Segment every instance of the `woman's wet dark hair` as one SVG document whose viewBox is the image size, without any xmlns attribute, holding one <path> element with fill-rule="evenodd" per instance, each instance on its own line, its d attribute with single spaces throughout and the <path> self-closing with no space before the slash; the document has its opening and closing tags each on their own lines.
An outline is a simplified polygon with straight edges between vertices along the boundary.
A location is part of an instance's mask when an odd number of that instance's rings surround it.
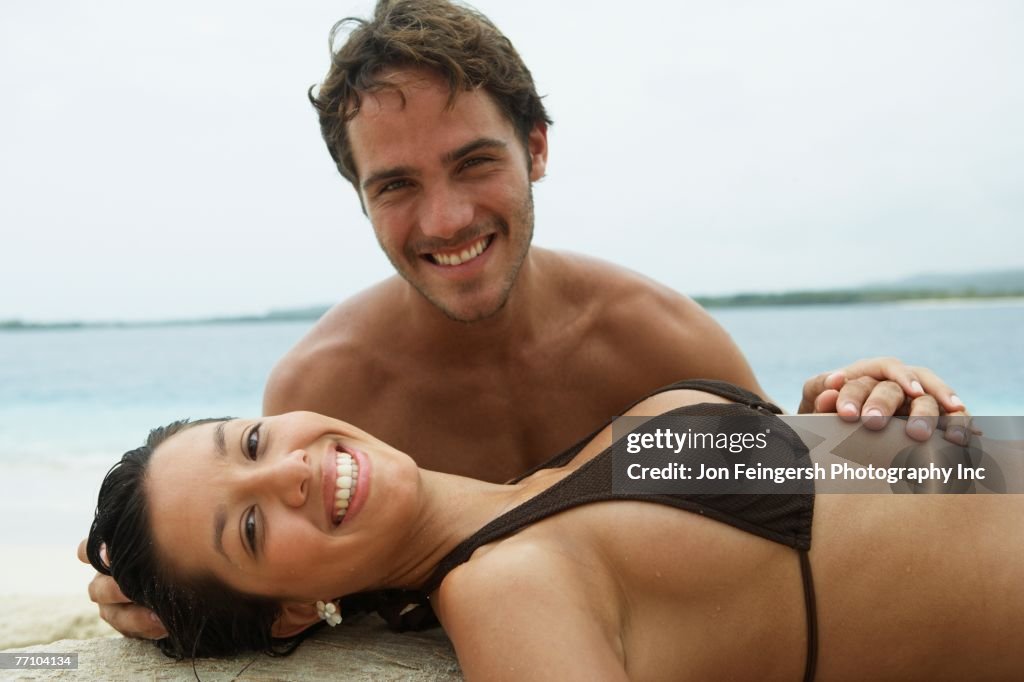
<svg viewBox="0 0 1024 682">
<path fill-rule="evenodd" d="M 245 651 L 259 651 L 272 655 L 289 655 L 316 626 L 296 637 L 285 639 L 272 638 L 271 627 L 281 610 L 278 603 L 268 598 L 246 595 L 229 588 L 211 576 L 185 576 L 177 574 L 156 548 L 152 534 L 145 485 L 149 461 L 156 448 L 167 439 L 191 427 L 225 419 L 205 419 L 193 421 L 182 420 L 152 430 L 143 446 L 127 452 L 106 474 L 99 493 L 96 511 L 87 542 L 87 554 L 90 562 L 100 573 L 112 576 L 124 594 L 134 602 L 146 606 L 156 613 L 169 633 L 167 637 L 156 642 L 163 653 L 173 658 L 230 656 Z M 106 545 L 107 564 L 101 559 L 101 545 Z"/>
</svg>

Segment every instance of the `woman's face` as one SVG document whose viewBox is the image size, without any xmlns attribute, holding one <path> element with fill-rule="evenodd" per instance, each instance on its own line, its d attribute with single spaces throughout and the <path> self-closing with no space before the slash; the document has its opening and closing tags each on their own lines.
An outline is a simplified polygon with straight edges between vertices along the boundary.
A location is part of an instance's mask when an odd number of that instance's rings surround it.
<svg viewBox="0 0 1024 682">
<path fill-rule="evenodd" d="M 178 433 L 157 447 L 151 459 L 146 483 L 152 528 L 158 551 L 183 575 L 211 575 L 238 591 L 284 600 L 315 601 L 382 586 L 399 562 L 399 552 L 408 546 L 419 514 L 419 470 L 409 457 L 350 425 L 314 413 L 296 412 L 257 420 L 237 420 L 199 425 Z M 347 510 L 338 523 L 338 490 L 349 489 Z"/>
</svg>

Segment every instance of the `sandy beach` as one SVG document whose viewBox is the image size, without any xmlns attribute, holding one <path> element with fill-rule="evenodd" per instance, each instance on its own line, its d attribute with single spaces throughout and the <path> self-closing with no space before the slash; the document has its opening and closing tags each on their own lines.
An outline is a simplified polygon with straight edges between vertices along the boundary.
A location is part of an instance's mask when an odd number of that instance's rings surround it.
<svg viewBox="0 0 1024 682">
<path fill-rule="evenodd" d="M 83 639 L 116 635 L 114 631 L 99 618 L 98 611 L 87 595 L 87 586 L 94 573 L 92 567 L 79 563 L 75 555 L 76 547 L 54 546 L 0 545 L 0 554 L 5 558 L 0 564 L 0 603 L 4 604 L 0 618 L 0 650 L 13 649 L 52 642 L 61 639 Z"/>
</svg>

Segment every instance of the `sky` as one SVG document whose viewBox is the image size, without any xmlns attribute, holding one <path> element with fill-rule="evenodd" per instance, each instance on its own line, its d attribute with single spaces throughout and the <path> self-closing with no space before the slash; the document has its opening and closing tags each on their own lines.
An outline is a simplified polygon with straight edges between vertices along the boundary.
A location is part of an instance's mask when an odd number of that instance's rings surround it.
<svg viewBox="0 0 1024 682">
<path fill-rule="evenodd" d="M 624 265 L 691 295 L 840 287 L 930 272 L 961 272 L 1024 265 L 1024 79 L 1019 77 L 1024 58 L 1024 5 L 1015 1 L 771 2 L 724 0 L 620 3 L 481 0 L 475 4 L 512 40 L 528 65 L 553 119 L 547 177 L 535 185 L 536 245 L 585 253 Z M 371 2 L 143 2 L 115 1 L 35 3 L 19 0 L 0 4 L 0 313 L 0 320 L 138 320 L 247 314 L 337 302 L 392 273 L 352 190 L 333 167 L 305 92 L 327 73 L 329 28 L 342 16 L 370 14 Z"/>
</svg>

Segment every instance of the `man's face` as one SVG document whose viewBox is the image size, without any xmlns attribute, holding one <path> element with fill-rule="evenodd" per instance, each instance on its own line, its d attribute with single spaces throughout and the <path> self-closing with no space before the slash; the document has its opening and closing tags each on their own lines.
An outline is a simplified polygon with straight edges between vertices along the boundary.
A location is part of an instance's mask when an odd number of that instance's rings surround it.
<svg viewBox="0 0 1024 682">
<path fill-rule="evenodd" d="M 497 313 L 505 304 L 530 245 L 533 228 L 531 182 L 543 176 L 547 156 L 546 129 L 542 124 L 532 131 L 525 148 L 490 96 L 481 89 L 459 94 L 452 109 L 446 109 L 449 88 L 439 77 L 423 69 L 392 72 L 389 78 L 402 92 L 389 89 L 363 96 L 360 111 L 348 125 L 360 193 L 380 245 L 399 274 L 451 319 L 467 322 L 485 319 Z"/>
</svg>

